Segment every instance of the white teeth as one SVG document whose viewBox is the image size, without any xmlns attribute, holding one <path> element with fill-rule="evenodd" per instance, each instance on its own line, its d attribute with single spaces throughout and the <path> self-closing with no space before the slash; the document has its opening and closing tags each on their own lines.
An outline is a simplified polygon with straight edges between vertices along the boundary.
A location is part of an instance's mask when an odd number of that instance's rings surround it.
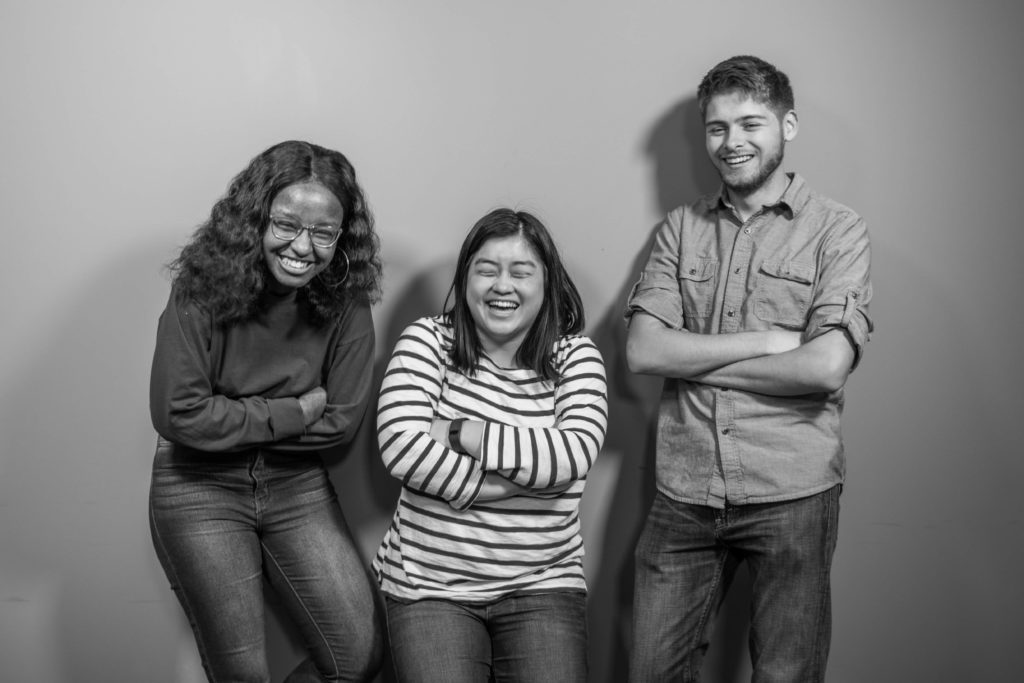
<svg viewBox="0 0 1024 683">
<path fill-rule="evenodd" d="M 500 309 L 505 310 L 513 310 L 519 307 L 515 302 L 507 301 L 492 301 L 487 303 L 491 307 Z"/>
<path fill-rule="evenodd" d="M 286 257 L 281 257 L 281 262 L 287 269 L 295 271 L 304 271 L 308 269 L 312 266 L 312 263 L 298 260 Z"/>
<path fill-rule="evenodd" d="M 725 159 L 726 163 L 730 165 L 737 165 L 745 162 L 753 158 L 753 155 L 741 155 L 743 156 L 730 157 Z"/>
</svg>

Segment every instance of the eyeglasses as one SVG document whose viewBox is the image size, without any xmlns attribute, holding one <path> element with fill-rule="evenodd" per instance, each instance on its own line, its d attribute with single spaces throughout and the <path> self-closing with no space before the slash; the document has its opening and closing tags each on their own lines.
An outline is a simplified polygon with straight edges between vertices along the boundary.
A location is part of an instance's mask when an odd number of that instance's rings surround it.
<svg viewBox="0 0 1024 683">
<path fill-rule="evenodd" d="M 325 226 L 305 225 L 282 217 L 270 216 L 270 223 L 271 230 L 274 236 L 281 240 L 290 242 L 296 239 L 304 230 L 308 231 L 312 244 L 317 247 L 325 248 L 333 246 L 341 237 L 344 229 Z"/>
</svg>

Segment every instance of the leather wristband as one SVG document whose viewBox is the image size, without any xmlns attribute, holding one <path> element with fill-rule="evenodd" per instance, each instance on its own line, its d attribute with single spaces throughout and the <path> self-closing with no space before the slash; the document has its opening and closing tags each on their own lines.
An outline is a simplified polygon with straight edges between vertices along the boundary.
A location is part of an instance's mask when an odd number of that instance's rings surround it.
<svg viewBox="0 0 1024 683">
<path fill-rule="evenodd" d="M 468 453 L 460 440 L 462 424 L 467 420 L 464 418 L 459 418 L 451 421 L 448 430 L 448 441 L 451 449 L 464 454 Z"/>
</svg>

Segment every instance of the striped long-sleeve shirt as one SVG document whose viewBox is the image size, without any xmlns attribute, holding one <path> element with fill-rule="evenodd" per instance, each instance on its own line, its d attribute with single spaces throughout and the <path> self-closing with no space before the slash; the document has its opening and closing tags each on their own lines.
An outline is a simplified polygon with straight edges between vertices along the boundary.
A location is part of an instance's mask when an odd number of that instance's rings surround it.
<svg viewBox="0 0 1024 683">
<path fill-rule="evenodd" d="M 578 511 L 586 475 L 602 447 L 607 424 L 607 398 L 603 361 L 595 345 L 585 336 L 568 336 L 557 340 L 552 357 L 558 380 L 548 382 L 531 370 L 501 368 L 483 356 L 473 377 L 461 373 L 451 364 L 452 330 L 439 318 L 422 318 L 405 329 L 396 346 L 382 384 L 378 408 L 378 435 L 382 458 L 389 473 L 403 482 L 398 508 L 373 564 L 384 594 L 400 599 L 443 598 L 467 602 L 486 602 L 511 593 L 586 589 L 582 567 L 583 551 Z M 461 417 L 486 422 L 480 459 L 450 449 L 429 437 L 432 420 Z M 521 496 L 475 503 L 486 472 L 495 472 L 522 486 L 539 490 L 568 485 L 564 492 L 545 497 Z"/>
</svg>

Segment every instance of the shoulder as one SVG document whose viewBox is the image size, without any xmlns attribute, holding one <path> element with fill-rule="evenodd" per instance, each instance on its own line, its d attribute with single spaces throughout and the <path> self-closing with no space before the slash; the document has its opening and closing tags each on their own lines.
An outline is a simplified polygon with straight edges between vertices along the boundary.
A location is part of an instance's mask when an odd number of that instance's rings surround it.
<svg viewBox="0 0 1024 683">
<path fill-rule="evenodd" d="M 848 225 L 864 222 L 857 212 L 848 206 L 809 187 L 800 175 L 794 175 L 793 184 L 797 185 L 794 200 L 794 209 L 796 213 L 822 220 L 825 224 L 843 224 Z"/>
<path fill-rule="evenodd" d="M 712 225 L 718 211 L 721 190 L 698 197 L 695 201 L 680 206 L 669 212 L 662 221 L 662 230 L 668 230 L 676 232 L 685 232 L 696 226 Z"/>
<path fill-rule="evenodd" d="M 444 320 L 444 316 L 428 316 L 417 319 L 405 327 L 398 342 L 416 343 L 427 346 L 440 355 L 449 351 L 452 344 L 453 330 Z"/>
<path fill-rule="evenodd" d="M 568 335 L 558 338 L 553 347 L 552 362 L 555 369 L 560 375 L 569 368 L 579 363 L 588 364 L 597 363 L 603 367 L 603 358 L 598 348 L 590 338 L 584 335 Z"/>
<path fill-rule="evenodd" d="M 176 286 L 171 291 L 163 315 L 176 317 L 183 325 L 196 326 L 212 326 L 213 316 L 208 307 L 192 298 L 188 297 L 181 289 Z"/>
</svg>

